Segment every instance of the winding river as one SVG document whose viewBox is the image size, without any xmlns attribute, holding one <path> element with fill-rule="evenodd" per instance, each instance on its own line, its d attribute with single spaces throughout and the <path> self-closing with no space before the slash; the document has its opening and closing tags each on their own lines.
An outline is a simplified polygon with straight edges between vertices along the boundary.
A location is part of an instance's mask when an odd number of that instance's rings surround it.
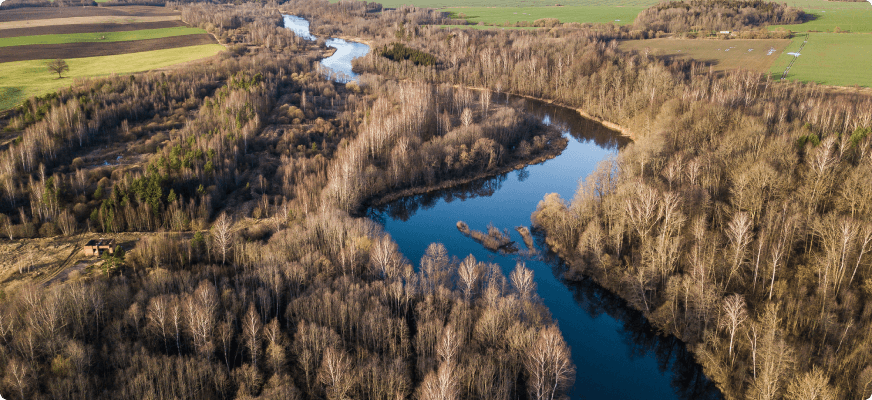
<svg viewBox="0 0 872 400">
<path fill-rule="evenodd" d="M 657 334 L 640 313 L 628 307 L 624 301 L 590 281 L 570 282 L 561 278 L 564 265 L 548 251 L 541 236 L 536 237 L 540 257 L 526 257 L 490 252 L 458 231 L 455 224 L 461 219 L 473 229 L 485 230 L 489 222 L 501 229 L 507 228 L 522 248 L 524 243 L 513 227 L 530 225 L 530 216 L 545 194 L 555 192 L 565 199 L 572 199 L 579 180 L 592 172 L 599 161 L 615 155 L 629 140 L 602 126 L 582 117 L 575 111 L 541 102 L 499 95 L 495 101 L 510 102 L 557 128 L 571 139 L 567 147 L 557 158 L 519 170 L 441 191 L 401 199 L 369 211 L 369 217 L 383 224 L 409 260 L 420 260 L 427 246 L 433 242 L 443 243 L 451 254 L 461 258 L 473 253 L 477 260 L 500 264 L 507 276 L 519 259 L 534 271 L 539 295 L 559 325 L 565 339 L 571 348 L 573 360 L 577 368 L 576 382 L 570 394 L 572 399 L 722 399 L 721 394 L 704 375 L 682 343 L 673 337 L 663 337 Z M 338 54 L 345 45 L 348 52 L 334 63 L 323 60 L 321 65 L 352 78 L 350 60 L 360 55 L 363 44 L 344 41 L 336 44 Z M 312 40 L 307 20 L 286 15 L 284 24 L 300 36 Z"/>
</svg>

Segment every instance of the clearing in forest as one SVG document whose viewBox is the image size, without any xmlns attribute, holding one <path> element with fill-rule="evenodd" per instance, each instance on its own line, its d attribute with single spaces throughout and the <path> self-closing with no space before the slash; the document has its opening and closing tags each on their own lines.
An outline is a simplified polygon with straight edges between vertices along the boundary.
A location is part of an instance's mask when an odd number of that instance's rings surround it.
<svg viewBox="0 0 872 400">
<path fill-rule="evenodd" d="M 722 71 L 740 69 L 747 69 L 760 72 L 768 72 L 785 48 L 792 43 L 790 39 L 739 39 L 721 40 L 660 38 L 644 40 L 628 40 L 620 42 L 619 49 L 623 51 L 638 51 L 643 54 L 647 47 L 650 55 L 666 58 L 673 58 L 694 59 L 698 61 L 709 63 L 715 71 Z"/>
<path fill-rule="evenodd" d="M 118 55 L 67 59 L 71 71 L 64 74 L 64 79 L 57 79 L 56 75 L 50 74 L 46 68 L 46 60 L 33 60 L 4 63 L 0 64 L 0 101 L 0 110 L 4 110 L 15 106 L 31 96 L 40 96 L 54 91 L 61 87 L 70 86 L 75 80 L 71 78 L 98 76 L 112 74 L 130 74 L 192 61 L 212 56 L 224 50 L 224 46 L 217 44 L 209 44 L 196 46 L 176 48 Z"/>
<path fill-rule="evenodd" d="M 872 77 L 867 66 L 872 65 L 872 35 L 864 34 L 808 33 L 808 40 L 789 72 L 786 78 L 806 82 L 815 82 L 826 85 L 845 86 L 858 86 L 872 87 Z M 797 51 L 805 40 L 805 35 L 794 37 L 792 42 L 771 68 L 774 78 L 780 78 L 786 67 L 793 60 L 794 56 L 789 54 Z"/>
</svg>

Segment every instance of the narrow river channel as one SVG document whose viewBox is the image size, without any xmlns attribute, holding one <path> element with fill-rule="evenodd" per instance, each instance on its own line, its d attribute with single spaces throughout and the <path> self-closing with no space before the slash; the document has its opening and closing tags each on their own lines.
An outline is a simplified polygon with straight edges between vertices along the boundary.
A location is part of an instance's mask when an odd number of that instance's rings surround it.
<svg viewBox="0 0 872 400">
<path fill-rule="evenodd" d="M 570 282 L 561 278 L 563 268 L 559 260 L 549 253 L 541 237 L 537 237 L 538 257 L 523 257 L 490 252 L 458 231 L 455 223 L 461 219 L 473 229 L 485 230 L 489 223 L 500 229 L 509 229 L 513 239 L 524 247 L 514 227 L 530 225 L 530 216 L 541 199 L 548 193 L 557 193 L 564 199 L 572 199 L 579 180 L 590 174 L 601 160 L 613 156 L 629 141 L 599 124 L 582 117 L 575 111 L 541 102 L 497 95 L 495 101 L 510 102 L 561 130 L 570 140 L 566 149 L 554 159 L 516 171 L 437 192 L 404 198 L 369 211 L 368 216 L 384 225 L 407 258 L 415 265 L 431 242 L 443 243 L 450 254 L 462 258 L 472 253 L 478 260 L 500 264 L 507 276 L 520 259 L 534 272 L 539 295 L 557 322 L 572 352 L 572 357 L 577 369 L 576 382 L 570 394 L 572 399 L 608 400 L 615 399 L 722 399 L 721 394 L 705 376 L 681 342 L 674 338 L 658 336 L 640 313 L 626 306 L 625 302 L 592 282 Z M 307 20 L 287 15 L 284 23 L 299 36 L 312 40 Z M 365 55 L 358 52 L 363 44 L 343 41 L 339 46 L 356 46 L 353 57 L 343 56 L 345 65 L 329 66 L 351 77 L 351 59 Z M 325 58 L 321 66 L 330 65 Z"/>
</svg>

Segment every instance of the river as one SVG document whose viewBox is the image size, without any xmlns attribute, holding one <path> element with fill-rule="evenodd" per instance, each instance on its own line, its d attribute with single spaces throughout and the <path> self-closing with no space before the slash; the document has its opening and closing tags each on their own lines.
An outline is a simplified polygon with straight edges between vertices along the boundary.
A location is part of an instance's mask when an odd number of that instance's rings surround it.
<svg viewBox="0 0 872 400">
<path fill-rule="evenodd" d="M 525 247 L 514 226 L 530 226 L 530 216 L 545 194 L 557 192 L 563 199 L 572 199 L 580 178 L 589 175 L 601 160 L 615 155 L 629 140 L 595 122 L 583 118 L 575 111 L 541 102 L 498 95 L 495 101 L 511 102 L 559 129 L 571 139 L 567 148 L 554 159 L 516 171 L 437 192 L 404 198 L 370 210 L 368 216 L 383 224 L 408 259 L 416 264 L 430 243 L 444 243 L 449 253 L 461 258 L 472 253 L 477 260 L 498 263 L 508 275 L 519 259 L 534 271 L 539 295 L 552 314 L 570 347 L 577 370 L 576 382 L 570 394 L 571 399 L 609 400 L 614 399 L 722 399 L 721 394 L 705 376 L 681 342 L 673 337 L 663 337 L 657 334 L 640 313 L 626 306 L 624 301 L 590 281 L 570 282 L 562 279 L 563 264 L 545 247 L 542 236 L 536 236 L 539 258 L 494 253 L 461 234 L 456 227 L 456 221 L 463 220 L 473 229 L 485 230 L 489 222 L 501 229 L 508 228 L 513 239 Z M 304 23 L 308 35 L 308 22 L 300 18 Z M 296 21 L 285 17 L 286 24 Z M 299 24 L 289 29 L 303 29 Z M 349 58 L 345 67 L 350 72 Z"/>
</svg>

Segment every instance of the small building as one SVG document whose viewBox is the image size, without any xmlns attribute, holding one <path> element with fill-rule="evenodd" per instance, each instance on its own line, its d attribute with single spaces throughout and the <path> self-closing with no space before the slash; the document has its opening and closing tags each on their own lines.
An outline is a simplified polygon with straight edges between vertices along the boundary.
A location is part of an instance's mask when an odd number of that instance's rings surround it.
<svg viewBox="0 0 872 400">
<path fill-rule="evenodd" d="M 114 249 L 116 245 L 114 239 L 99 238 L 101 239 L 90 240 L 85 246 L 84 249 L 84 254 L 90 256 L 100 256 L 104 252 L 108 251 L 109 255 L 114 253 Z"/>
</svg>

